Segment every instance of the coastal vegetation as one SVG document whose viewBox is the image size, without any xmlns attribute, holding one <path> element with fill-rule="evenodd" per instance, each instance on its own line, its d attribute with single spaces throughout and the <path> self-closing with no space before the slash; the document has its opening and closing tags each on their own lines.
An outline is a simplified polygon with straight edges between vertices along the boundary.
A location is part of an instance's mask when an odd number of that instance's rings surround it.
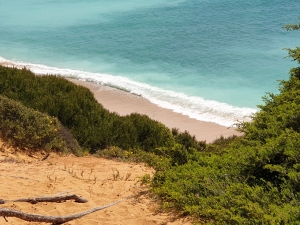
<svg viewBox="0 0 300 225">
<path fill-rule="evenodd" d="M 1 130 L 1 138 L 10 140 L 14 144 L 29 147 L 45 148 L 59 150 L 56 140 L 64 143 L 65 137 L 56 134 L 64 133 L 51 131 L 64 129 L 73 135 L 66 139 L 79 142 L 78 151 L 88 151 L 96 156 L 147 163 L 157 171 L 153 177 L 145 180 L 150 182 L 152 193 L 160 197 L 163 209 L 177 212 L 183 215 L 193 215 L 197 224 L 300 224 L 300 123 L 300 66 L 290 69 L 290 79 L 280 81 L 279 94 L 268 93 L 263 98 L 264 104 L 258 106 L 261 110 L 253 115 L 251 122 L 242 122 L 237 125 L 238 130 L 244 133 L 242 137 L 220 138 L 209 144 L 197 140 L 187 132 L 180 132 L 175 128 L 171 130 L 162 124 L 144 115 L 134 114 L 122 117 L 115 113 L 111 113 L 98 104 L 89 90 L 73 84 L 65 79 L 54 76 L 37 76 L 25 69 L 0 67 L 0 95 L 5 96 L 0 98 Z M 300 64 L 300 48 L 286 50 L 292 59 Z M 286 30 L 298 30 L 300 25 L 286 25 Z M 16 135 L 8 129 L 20 130 Z M 37 136 L 45 137 L 41 142 Z M 50 128 L 46 128 L 52 120 Z M 37 132 L 43 132 L 44 136 Z"/>
<path fill-rule="evenodd" d="M 175 138 L 171 131 L 166 126 L 159 122 L 152 120 L 146 115 L 133 114 L 122 117 L 115 113 L 112 113 L 102 107 L 95 99 L 93 95 L 87 88 L 79 86 L 63 78 L 56 76 L 37 76 L 30 71 L 26 69 L 9 68 L 0 66 L 0 94 L 16 101 L 20 102 L 24 105 L 35 110 L 56 118 L 60 121 L 63 126 L 69 129 L 82 148 L 91 153 L 93 153 L 100 149 L 104 149 L 113 146 L 117 146 L 123 149 L 140 148 L 146 151 L 151 151 L 158 147 L 166 146 L 172 146 L 175 141 Z M 190 137 L 189 142 L 196 146 L 199 142 L 194 137 Z M 176 132 L 177 139 L 181 137 L 180 133 Z"/>
<path fill-rule="evenodd" d="M 22 149 L 39 150 L 43 149 L 47 150 L 78 154 L 80 150 L 80 146 L 73 137 L 69 130 L 62 126 L 58 119 L 43 113 L 41 113 L 25 106 L 20 103 L 0 95 L 0 135 L 2 139 L 12 145 Z"/>
<path fill-rule="evenodd" d="M 175 209 L 185 214 L 195 215 L 199 223 L 208 224 L 299 224 L 300 218 L 299 204 L 300 200 L 299 190 L 300 174 L 300 81 L 300 66 L 290 69 L 290 79 L 280 81 L 279 94 L 268 93 L 263 98 L 264 104 L 259 106 L 260 111 L 252 116 L 252 121 L 240 123 L 237 128 L 244 133 L 243 137 L 233 139 L 228 142 L 222 138 L 211 145 L 207 145 L 204 151 L 198 151 L 188 155 L 186 163 L 168 168 L 155 174 L 152 184 L 154 193 L 158 194 L 163 200 L 163 206 L 168 209 Z M 300 48 L 287 49 L 290 58 L 300 64 Z M 287 30 L 298 30 L 300 25 L 286 25 Z"/>
</svg>

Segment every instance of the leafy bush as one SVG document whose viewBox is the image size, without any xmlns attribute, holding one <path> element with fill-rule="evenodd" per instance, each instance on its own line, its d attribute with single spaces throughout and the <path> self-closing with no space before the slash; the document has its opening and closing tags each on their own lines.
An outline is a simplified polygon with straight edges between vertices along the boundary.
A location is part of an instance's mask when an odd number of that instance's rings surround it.
<svg viewBox="0 0 300 225">
<path fill-rule="evenodd" d="M 4 95 L 34 109 L 58 118 L 63 125 L 69 129 L 80 145 L 87 149 L 92 153 L 96 152 L 99 149 L 105 149 L 111 146 L 117 146 L 123 149 L 137 148 L 141 148 L 147 151 L 151 151 L 158 147 L 165 146 L 172 146 L 174 139 L 170 130 L 165 126 L 157 121 L 151 120 L 148 116 L 136 114 L 122 117 L 115 113 L 111 113 L 100 105 L 96 100 L 91 92 L 87 88 L 79 86 L 65 79 L 55 76 L 37 76 L 28 70 L 24 69 L 8 68 L 0 66 L 0 94 Z"/>
<path fill-rule="evenodd" d="M 3 139 L 20 148 L 41 149 L 55 150 L 60 151 L 70 151 L 75 152 L 79 151 L 79 146 L 68 130 L 61 125 L 59 121 L 55 118 L 31 109 L 24 106 L 20 103 L 12 100 L 0 95 L 0 134 Z"/>
<path fill-rule="evenodd" d="M 177 128 L 173 128 L 172 131 L 172 133 L 174 137 L 176 142 L 183 145 L 187 149 L 191 148 L 190 147 L 194 148 L 199 151 L 201 151 L 205 150 L 206 146 L 206 141 L 198 141 L 195 136 L 194 134 L 192 137 L 188 131 L 180 132 L 179 131 Z"/>
<path fill-rule="evenodd" d="M 267 94 L 263 99 L 265 104 L 259 106 L 260 110 L 252 117 L 252 121 L 239 124 L 239 130 L 245 133 L 243 137 L 233 137 L 228 139 L 220 138 L 213 143 L 207 145 L 205 151 L 189 151 L 185 148 L 178 147 L 172 150 L 163 148 L 164 152 L 173 159 L 170 167 L 165 170 L 155 174 L 152 184 L 153 189 L 162 199 L 164 208 L 178 211 L 184 214 L 194 215 L 200 224 L 300 224 L 300 194 L 300 112 L 300 67 L 291 69 L 289 80 L 280 82 L 279 94 Z M 300 64 L 300 48 L 288 49 L 290 56 Z M 294 26 L 290 25 L 286 28 L 300 29 L 300 24 Z"/>
<path fill-rule="evenodd" d="M 170 129 L 161 123 L 157 121 L 151 119 L 147 116 L 134 113 L 130 115 L 125 117 L 124 119 L 128 119 L 132 124 L 133 128 L 134 126 L 138 145 L 136 145 L 137 147 L 146 151 L 151 151 L 158 147 L 165 146 L 172 146 L 174 143 L 174 139 L 170 130 Z"/>
</svg>

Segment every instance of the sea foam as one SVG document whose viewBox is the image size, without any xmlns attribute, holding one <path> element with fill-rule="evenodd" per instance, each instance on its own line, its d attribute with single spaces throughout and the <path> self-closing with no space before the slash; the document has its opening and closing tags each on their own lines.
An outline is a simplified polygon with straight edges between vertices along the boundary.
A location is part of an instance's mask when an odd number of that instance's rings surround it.
<svg viewBox="0 0 300 225">
<path fill-rule="evenodd" d="M 58 68 L 49 66 L 18 61 L 11 61 L 0 57 L 0 63 L 10 66 L 14 66 L 19 68 L 23 68 L 25 67 L 35 73 L 41 75 L 51 74 L 52 75 L 58 75 L 67 78 L 73 78 L 95 83 L 97 84 L 109 86 L 141 96 L 147 99 L 151 102 L 163 108 L 170 109 L 176 112 L 197 120 L 216 123 L 227 127 L 234 126 L 237 122 L 246 121 L 251 121 L 251 116 L 258 110 L 256 109 L 244 107 L 238 107 L 223 103 L 194 96 L 189 96 L 185 94 L 163 89 L 143 83 L 137 82 L 121 76 L 116 76 L 100 73 L 94 73 L 83 71 L 64 68 Z"/>
</svg>

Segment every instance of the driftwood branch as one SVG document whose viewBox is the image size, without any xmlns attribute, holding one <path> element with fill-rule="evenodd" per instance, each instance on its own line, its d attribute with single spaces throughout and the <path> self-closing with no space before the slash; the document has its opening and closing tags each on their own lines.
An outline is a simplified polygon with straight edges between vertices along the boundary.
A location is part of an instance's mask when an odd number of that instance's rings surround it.
<svg viewBox="0 0 300 225">
<path fill-rule="evenodd" d="M 24 198 L 13 200 L 6 200 L 0 199 L 0 204 L 4 204 L 7 202 L 27 202 L 33 204 L 35 204 L 39 202 L 60 202 L 68 200 L 72 200 L 72 199 L 79 203 L 84 203 L 88 202 L 88 200 L 80 197 L 74 194 L 70 195 L 58 196 L 50 196 L 31 198 Z"/>
<path fill-rule="evenodd" d="M 4 208 L 0 209 L 0 217 L 5 217 L 3 218 L 10 217 L 15 217 L 26 221 L 33 222 L 39 222 L 52 223 L 53 225 L 62 224 L 68 222 L 72 220 L 77 219 L 89 214 L 108 208 L 128 199 L 129 198 L 126 198 L 109 204 L 108 205 L 100 206 L 90 209 L 86 211 L 75 214 L 73 214 L 65 216 L 46 216 L 38 214 L 30 214 L 17 210 Z"/>
</svg>

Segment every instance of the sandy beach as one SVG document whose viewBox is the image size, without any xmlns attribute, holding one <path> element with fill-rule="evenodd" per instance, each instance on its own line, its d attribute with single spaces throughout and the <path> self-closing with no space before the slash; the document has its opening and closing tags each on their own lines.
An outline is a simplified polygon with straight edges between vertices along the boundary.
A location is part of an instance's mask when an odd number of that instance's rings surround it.
<svg viewBox="0 0 300 225">
<path fill-rule="evenodd" d="M 116 112 L 120 115 L 128 115 L 132 113 L 138 113 L 147 115 L 151 118 L 160 122 L 164 124 L 170 128 L 177 128 L 182 132 L 186 130 L 192 135 L 194 135 L 199 140 L 204 141 L 211 142 L 218 138 L 222 135 L 226 137 L 233 135 L 240 135 L 241 134 L 234 129 L 236 128 L 222 126 L 215 123 L 201 121 L 194 119 L 192 119 L 187 116 L 180 114 L 168 109 L 162 108 L 152 103 L 146 99 L 142 97 L 120 90 L 116 89 L 106 86 L 100 85 L 90 82 L 80 80 L 72 79 L 68 79 L 71 81 L 79 85 L 89 88 L 93 92 L 95 97 L 97 101 L 101 104 L 107 109 L 112 112 Z"/>
</svg>

